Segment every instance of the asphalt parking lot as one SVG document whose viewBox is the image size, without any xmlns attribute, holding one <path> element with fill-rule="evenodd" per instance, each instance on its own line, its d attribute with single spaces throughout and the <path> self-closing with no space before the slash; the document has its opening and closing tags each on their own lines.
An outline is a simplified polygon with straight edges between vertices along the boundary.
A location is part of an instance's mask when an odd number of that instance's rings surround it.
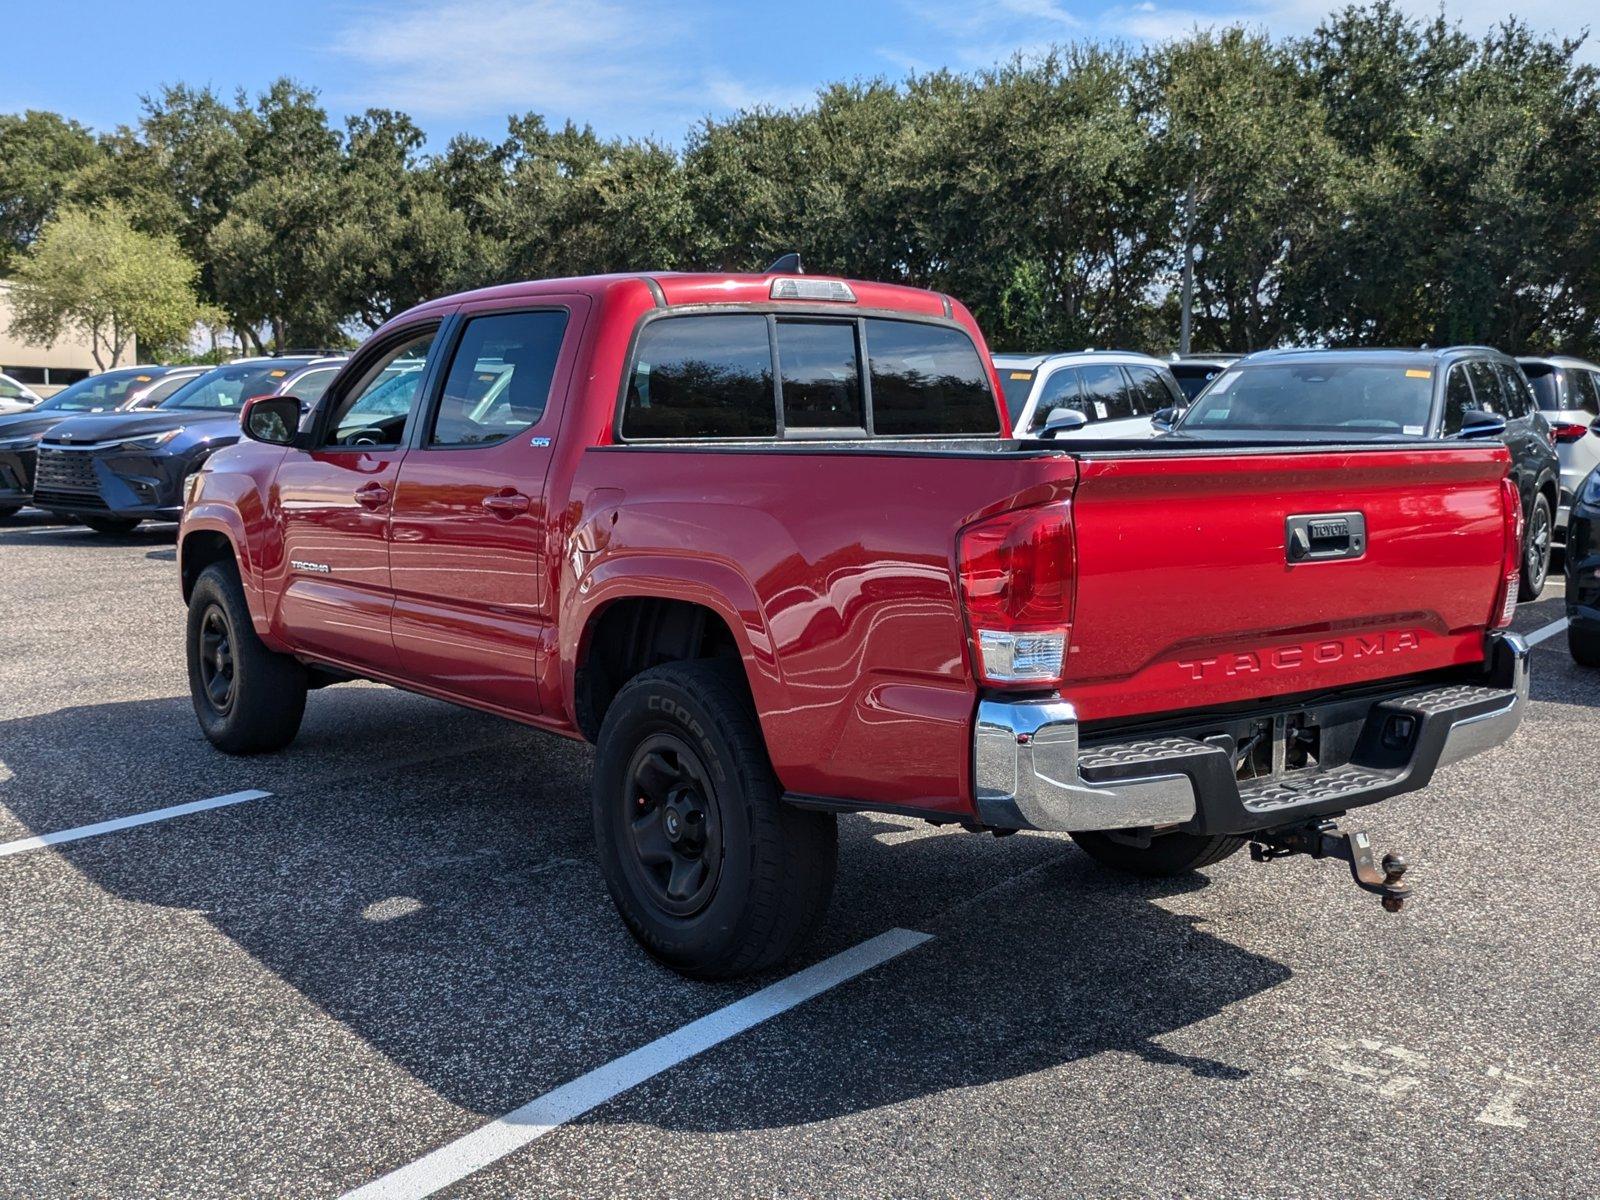
<svg viewBox="0 0 1600 1200">
<path fill-rule="evenodd" d="M 186 698 L 172 526 L 107 539 L 24 512 L 0 532 L 0 1197 L 341 1197 L 490 1125 L 515 1146 L 474 1173 L 437 1176 L 446 1196 L 1266 1196 L 1591 1197 L 1600 1192 L 1600 857 L 1593 852 L 1600 807 L 1600 674 L 1575 668 L 1559 635 L 1536 648 L 1531 716 L 1513 741 L 1362 817 L 1379 848 L 1406 851 L 1419 899 L 1392 917 L 1329 862 L 1250 863 L 1242 854 L 1189 881 L 1139 884 L 1105 874 L 1062 837 L 979 837 L 864 815 L 842 819 L 839 884 L 825 934 L 801 968 L 898 928 L 932 936 L 603 1102 L 531 1141 L 526 1120 L 491 1122 L 783 979 L 696 985 L 657 967 L 633 945 L 612 910 L 589 847 L 588 749 L 388 688 L 350 684 L 313 694 L 300 740 L 283 755 L 233 761 L 204 743 Z M 48 846 L 25 840 L 224 795 L 235 802 Z M 1516 623 L 1536 631 L 1561 617 L 1559 579 Z"/>
</svg>

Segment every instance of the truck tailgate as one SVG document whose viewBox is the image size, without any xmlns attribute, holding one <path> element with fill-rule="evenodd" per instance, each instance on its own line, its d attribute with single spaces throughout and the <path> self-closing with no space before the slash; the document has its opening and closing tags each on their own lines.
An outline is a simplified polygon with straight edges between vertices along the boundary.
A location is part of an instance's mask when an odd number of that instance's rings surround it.
<svg viewBox="0 0 1600 1200">
<path fill-rule="evenodd" d="M 1479 661 L 1502 570 L 1504 531 L 1500 482 L 1509 469 L 1506 450 L 1498 445 L 1441 445 L 1326 450 L 1260 449 L 1085 457 L 1073 501 L 1076 548 L 1076 593 L 1064 692 L 1083 721 L 1153 714 L 1340 687 Z M 1332 517 L 1320 532 L 1338 531 L 1342 514 L 1360 514 L 1349 528 L 1365 527 L 1364 546 L 1351 556 L 1291 563 L 1290 517 Z"/>
</svg>

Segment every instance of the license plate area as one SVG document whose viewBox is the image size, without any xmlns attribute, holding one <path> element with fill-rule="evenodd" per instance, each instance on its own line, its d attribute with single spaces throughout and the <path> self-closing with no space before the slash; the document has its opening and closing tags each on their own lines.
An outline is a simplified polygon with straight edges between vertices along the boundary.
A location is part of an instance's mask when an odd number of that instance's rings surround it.
<svg viewBox="0 0 1600 1200">
<path fill-rule="evenodd" d="M 1314 714 L 1302 711 L 1274 715 L 1256 719 L 1236 742 L 1234 755 L 1235 775 L 1240 782 L 1276 779 L 1302 772 L 1317 770 L 1322 762 L 1322 731 Z"/>
</svg>

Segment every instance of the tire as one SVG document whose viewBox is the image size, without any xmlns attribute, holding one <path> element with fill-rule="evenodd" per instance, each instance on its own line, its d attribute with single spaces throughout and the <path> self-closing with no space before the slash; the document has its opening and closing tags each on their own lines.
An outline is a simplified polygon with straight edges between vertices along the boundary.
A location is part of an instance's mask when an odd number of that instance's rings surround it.
<svg viewBox="0 0 1600 1200">
<path fill-rule="evenodd" d="M 613 902 L 631 933 L 652 956 L 680 973 L 697 978 L 731 978 L 771 968 L 795 954 L 820 925 L 831 895 L 836 871 L 837 833 L 834 815 L 803 810 L 785 803 L 769 760 L 743 674 L 738 664 L 698 660 L 657 666 L 636 676 L 618 693 L 606 713 L 597 742 L 592 809 L 599 861 Z"/>
<path fill-rule="evenodd" d="M 140 518 L 92 517 L 94 516 L 77 518 L 94 532 L 105 535 L 122 535 L 132 532 L 141 522 Z"/>
<path fill-rule="evenodd" d="M 1529 515 L 1523 551 L 1518 597 L 1521 602 L 1533 601 L 1541 594 L 1548 576 L 1553 548 L 1553 516 L 1548 498 L 1541 494 L 1536 497 Z"/>
<path fill-rule="evenodd" d="M 229 754 L 242 755 L 280 750 L 294 739 L 304 714 L 308 676 L 298 660 L 270 651 L 255 633 L 237 570 L 231 562 L 213 564 L 203 571 L 192 590 L 187 626 L 186 646 L 192 702 L 202 730 L 213 745 Z"/>
<path fill-rule="evenodd" d="M 1579 665 L 1594 668 L 1600 668 L 1600 630 L 1582 629 L 1570 624 L 1567 631 L 1569 651 L 1572 657 Z"/>
<path fill-rule="evenodd" d="M 1106 832 L 1083 832 L 1070 835 L 1080 848 L 1101 864 L 1124 873 L 1153 878 L 1177 876 L 1215 864 L 1236 852 L 1245 844 L 1247 838 L 1223 835 L 1202 835 L 1179 832 L 1155 835 L 1148 847 L 1139 847 L 1115 840 Z"/>
</svg>

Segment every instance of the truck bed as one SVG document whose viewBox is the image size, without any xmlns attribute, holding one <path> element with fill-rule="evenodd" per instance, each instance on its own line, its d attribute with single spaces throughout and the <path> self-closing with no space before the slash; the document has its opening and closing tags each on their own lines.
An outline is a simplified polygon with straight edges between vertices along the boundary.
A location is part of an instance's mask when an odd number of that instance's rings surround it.
<svg viewBox="0 0 1600 1200">
<path fill-rule="evenodd" d="M 1113 721 L 1406 676 L 1480 660 L 1503 554 L 1499 482 L 1508 469 L 1504 447 L 1420 442 L 1327 447 L 1073 439 L 1070 446 L 990 438 L 617 445 L 591 448 L 580 457 L 571 491 L 577 526 L 611 512 L 602 560 L 659 558 L 654 583 L 699 604 L 720 595 L 752 658 L 751 683 L 769 750 L 786 790 L 806 797 L 868 797 L 886 804 L 959 813 L 971 810 L 971 729 L 979 696 L 957 582 L 956 535 L 968 523 L 1017 507 L 1069 504 L 1076 541 L 1070 649 L 1062 694 L 1086 720 Z M 1286 516 L 1364 510 L 1371 548 L 1358 559 L 1291 566 L 1285 561 Z M 561 587 L 566 603 L 578 601 L 579 574 L 592 571 L 580 608 L 607 601 L 606 562 L 586 566 L 569 554 Z"/>
</svg>

